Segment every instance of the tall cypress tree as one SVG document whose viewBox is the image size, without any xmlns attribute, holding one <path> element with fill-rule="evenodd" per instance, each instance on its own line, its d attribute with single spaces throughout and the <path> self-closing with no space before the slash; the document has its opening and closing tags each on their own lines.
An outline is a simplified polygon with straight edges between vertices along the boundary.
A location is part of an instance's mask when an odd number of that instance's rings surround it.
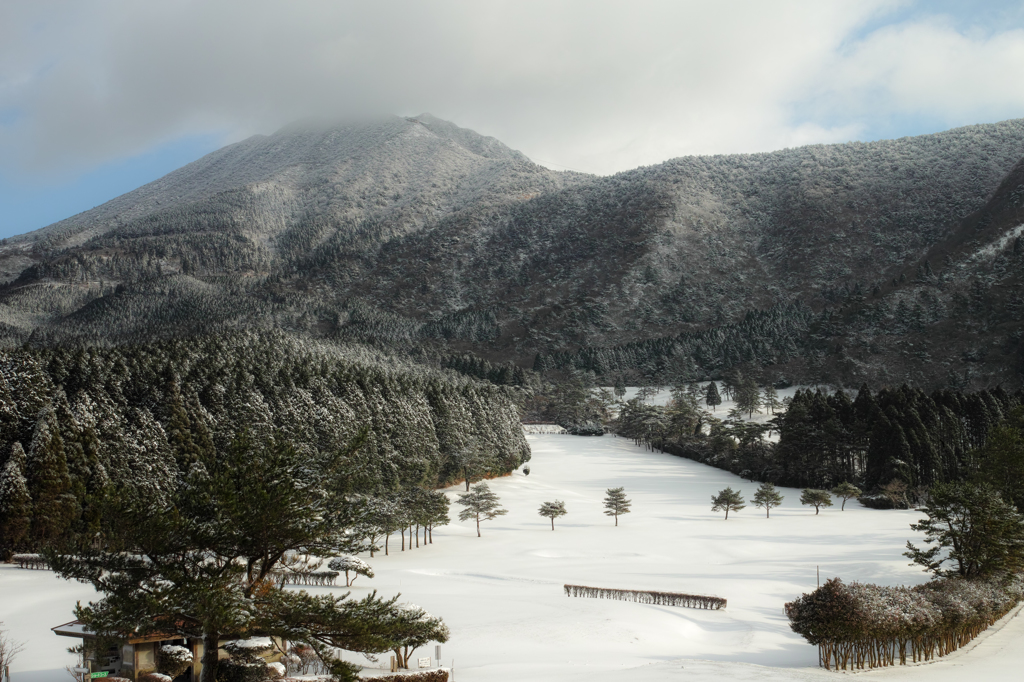
<svg viewBox="0 0 1024 682">
<path fill-rule="evenodd" d="M 31 511 L 31 501 L 25 476 L 26 457 L 20 442 L 15 442 L 12 447 L 10 456 L 4 466 L 0 470 L 0 560 L 5 560 L 26 541 L 30 529 Z"/>
<path fill-rule="evenodd" d="M 72 492 L 72 482 L 68 472 L 65 449 L 52 404 L 47 404 L 39 414 L 27 458 L 26 473 L 29 493 L 33 501 L 31 537 L 34 542 L 44 542 L 55 539 L 64 533 L 77 518 L 79 507 Z"/>
</svg>

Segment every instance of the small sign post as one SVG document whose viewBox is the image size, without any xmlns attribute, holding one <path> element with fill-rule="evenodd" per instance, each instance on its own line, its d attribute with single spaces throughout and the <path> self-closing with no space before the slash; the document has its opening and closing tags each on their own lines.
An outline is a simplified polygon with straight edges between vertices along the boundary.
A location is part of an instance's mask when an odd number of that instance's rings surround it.
<svg viewBox="0 0 1024 682">
<path fill-rule="evenodd" d="M 97 678 L 104 678 L 109 675 L 109 671 L 102 671 L 98 672 L 91 672 L 90 677 L 94 679 Z"/>
<path fill-rule="evenodd" d="M 431 667 L 431 657 L 419 657 L 418 660 L 418 668 L 427 668 Z"/>
</svg>

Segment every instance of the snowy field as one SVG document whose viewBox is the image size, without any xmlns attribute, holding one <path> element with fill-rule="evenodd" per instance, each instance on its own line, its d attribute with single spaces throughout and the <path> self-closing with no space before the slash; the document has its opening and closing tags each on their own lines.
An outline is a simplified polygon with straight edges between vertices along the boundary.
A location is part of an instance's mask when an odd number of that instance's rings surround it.
<svg viewBox="0 0 1024 682">
<path fill-rule="evenodd" d="M 786 502 L 766 520 L 763 511 L 750 506 L 726 520 L 710 511 L 710 496 L 727 485 L 741 489 L 749 500 L 757 486 L 720 470 L 634 446 L 626 439 L 542 435 L 529 437 L 533 453 L 530 477 L 520 473 L 490 482 L 510 514 L 483 524 L 482 539 L 468 521 L 437 530 L 432 545 L 373 559 L 376 579 L 359 578 L 353 591 L 358 597 L 373 589 L 410 601 L 445 619 L 453 635 L 442 648 L 443 664 L 454 665 L 456 682 L 529 681 L 541 682 L 711 680 L 823 680 L 837 675 L 816 669 L 817 651 L 789 630 L 782 603 L 816 587 L 816 565 L 822 576 L 889 584 L 914 584 L 927 579 L 900 554 L 920 512 L 867 510 L 854 503 L 843 513 L 836 506 L 817 515 L 798 504 L 798 490 L 782 489 Z M 90 599 L 91 587 L 57 580 L 52 573 L 1 566 L 0 571 L 0 621 L 28 646 L 11 670 L 15 682 L 62 682 L 69 679 L 62 667 L 74 660 L 63 651 L 72 642 L 52 635 L 48 628 L 70 620 L 73 601 Z M 870 678 L 944 682 L 969 679 L 1010 680 L 1024 668 L 1024 617 L 978 639 L 975 647 L 933 664 L 862 673 Z M 728 608 L 719 612 L 564 597 L 563 583 L 710 594 L 728 598 Z M 633 512 L 621 518 L 618 529 L 601 511 L 604 489 L 623 485 L 633 502 Z M 549 521 L 536 514 L 541 502 L 563 499 L 569 512 L 551 532 Z M 422 656 L 433 655 L 432 645 L 416 652 Z"/>
</svg>

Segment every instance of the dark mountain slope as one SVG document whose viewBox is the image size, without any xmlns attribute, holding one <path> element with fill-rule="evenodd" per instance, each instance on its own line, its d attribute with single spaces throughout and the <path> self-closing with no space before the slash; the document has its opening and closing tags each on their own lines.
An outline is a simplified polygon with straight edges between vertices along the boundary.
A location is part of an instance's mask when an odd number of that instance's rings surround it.
<svg viewBox="0 0 1024 682">
<path fill-rule="evenodd" d="M 904 355 L 888 345 L 872 358 L 836 360 L 836 348 L 880 348 L 872 331 L 889 319 L 883 310 L 873 326 L 853 323 L 871 300 L 896 308 L 911 287 L 890 282 L 915 278 L 918 264 L 946 256 L 957 263 L 956 283 L 985 276 L 990 262 L 953 249 L 1003 233 L 1024 148 L 1024 119 L 893 141 L 814 146 L 763 154 L 683 158 L 605 178 L 547 171 L 491 138 L 424 116 L 326 128 L 293 127 L 226 148 L 113 202 L 0 248 L 8 271 L 21 273 L 0 292 L 0 330 L 14 343 L 32 336 L 39 343 L 174 336 L 236 328 L 277 328 L 411 349 L 424 344 L 529 365 L 540 352 L 551 366 L 692 376 L 718 373 L 738 363 L 777 364 L 776 373 L 875 375 Z M 946 381 L 948 367 L 916 370 L 922 381 Z M 953 301 L 946 289 L 920 296 Z"/>
</svg>

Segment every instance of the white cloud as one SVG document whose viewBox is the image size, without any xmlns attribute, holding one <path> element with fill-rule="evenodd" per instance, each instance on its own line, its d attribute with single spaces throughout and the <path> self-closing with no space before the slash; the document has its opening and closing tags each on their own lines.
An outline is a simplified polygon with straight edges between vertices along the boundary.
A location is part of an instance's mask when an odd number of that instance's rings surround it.
<svg viewBox="0 0 1024 682">
<path fill-rule="evenodd" d="M 19 122 L 0 128 L 0 157 L 22 169 L 45 170 L 80 167 L 139 152 L 181 135 L 226 129 L 230 138 L 270 131 L 298 117 L 378 112 L 413 114 L 426 111 L 495 136 L 539 161 L 607 173 L 684 154 L 754 151 L 855 137 L 873 117 L 919 112 L 954 122 L 1021 115 L 1024 35 L 1018 30 L 979 36 L 929 17 L 881 28 L 850 44 L 851 35 L 903 3 L 880 0 L 759 2 L 539 0 L 478 2 L 467 0 L 352 2 L 301 0 L 180 0 L 175 2 L 6 0 L 0 12 L 0 111 L 21 111 Z"/>
</svg>

